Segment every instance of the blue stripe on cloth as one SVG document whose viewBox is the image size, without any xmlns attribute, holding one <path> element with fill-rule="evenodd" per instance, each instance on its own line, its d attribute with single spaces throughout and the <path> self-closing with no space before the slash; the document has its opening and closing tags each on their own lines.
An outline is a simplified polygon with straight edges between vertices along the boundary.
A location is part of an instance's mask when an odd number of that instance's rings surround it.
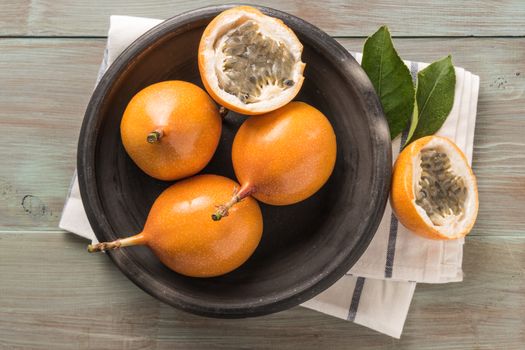
<svg viewBox="0 0 525 350">
<path fill-rule="evenodd" d="M 392 214 L 391 219 L 388 244 L 386 260 L 385 271 L 385 278 L 391 278 L 393 273 L 393 265 L 395 254 L 395 248 L 397 236 L 398 225 L 398 221 L 394 214 Z"/>
<path fill-rule="evenodd" d="M 398 225 L 398 220 L 392 212 L 391 218 L 388 243 L 386 260 L 385 269 L 385 278 L 392 278 L 393 272 L 393 267 L 395 255 L 395 250 L 397 237 Z M 415 85 L 418 71 L 418 62 L 411 62 L 410 71 L 411 77 Z M 401 137 L 400 148 L 400 152 L 408 136 L 408 129 L 403 132 Z"/>
<path fill-rule="evenodd" d="M 352 321 L 356 320 L 355 319 L 359 304 L 365 280 L 365 278 L 363 277 L 358 277 L 356 281 L 356 283 L 353 294 L 349 311 L 347 318 L 347 320 Z"/>
</svg>

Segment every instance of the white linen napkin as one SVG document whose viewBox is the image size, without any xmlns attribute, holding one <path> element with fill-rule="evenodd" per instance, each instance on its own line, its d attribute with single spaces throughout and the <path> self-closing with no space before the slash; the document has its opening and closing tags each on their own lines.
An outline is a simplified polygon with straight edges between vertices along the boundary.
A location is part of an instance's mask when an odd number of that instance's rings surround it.
<svg viewBox="0 0 525 350">
<path fill-rule="evenodd" d="M 336 283 L 328 289 L 302 305 L 308 308 L 363 325 L 396 338 L 400 337 L 417 282 L 436 283 L 443 283 L 462 280 L 461 264 L 464 239 L 449 242 L 435 241 L 425 239 L 413 234 L 397 222 L 388 204 L 381 222 L 381 224 L 369 247 L 354 267 Z M 470 162 L 472 158 L 473 141 L 479 85 L 479 77 L 461 68 L 456 68 L 456 88 L 454 105 L 450 115 L 438 134 L 453 139 L 466 154 Z M 97 82 L 119 54 L 140 35 L 161 22 L 161 20 L 123 16 L 111 16 L 107 45 Z M 92 240 L 97 241 L 83 208 L 78 185 L 78 180 L 75 173 L 59 225 L 63 229 Z M 406 62 L 414 78 L 428 64 L 413 62 Z M 393 160 L 397 157 L 401 145 L 404 141 L 401 136 L 393 141 Z M 361 57 L 360 53 L 354 55 L 360 63 Z"/>
</svg>

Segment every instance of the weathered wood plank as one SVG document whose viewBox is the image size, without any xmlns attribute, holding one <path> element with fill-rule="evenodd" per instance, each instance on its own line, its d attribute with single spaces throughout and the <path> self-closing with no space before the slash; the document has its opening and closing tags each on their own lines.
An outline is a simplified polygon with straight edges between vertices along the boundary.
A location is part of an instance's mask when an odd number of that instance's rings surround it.
<svg viewBox="0 0 525 350">
<path fill-rule="evenodd" d="M 429 1 L 409 0 L 401 2 L 394 0 L 372 0 L 364 2 L 331 0 L 323 1 L 289 1 L 269 0 L 263 4 L 297 15 L 318 26 L 332 35 L 341 36 L 366 36 L 373 32 L 382 24 L 388 24 L 395 35 L 408 36 L 464 36 L 477 35 L 488 36 L 503 35 L 512 36 L 525 34 L 525 6 L 521 0 L 508 0 L 492 1 L 474 0 L 467 3 L 457 0 Z M 106 35 L 109 14 L 132 15 L 157 18 L 167 18 L 185 11 L 209 5 L 225 3 L 221 0 L 203 1 L 180 1 L 160 0 L 156 1 L 128 0 L 107 1 L 103 0 L 78 0 L 74 1 L 62 0 L 3 0 L 0 15 L 0 35 L 30 35 L 34 36 L 47 35 L 83 36 Z M 243 3 L 258 3 L 258 1 L 248 0 Z"/>
<path fill-rule="evenodd" d="M 0 126 L 4 138 L 0 146 L 0 230 L 5 228 L 30 227 L 56 228 L 70 181 L 76 165 L 76 145 L 83 114 L 94 85 L 103 50 L 103 40 L 17 40 L 5 39 L 0 41 Z"/>
<path fill-rule="evenodd" d="M 82 348 L 111 349 L 229 349 L 233 348 L 326 349 L 456 349 L 487 348 L 521 349 L 525 341 L 525 237 L 469 237 L 465 249 L 464 269 L 466 274 L 464 282 L 441 285 L 418 285 L 402 339 L 397 341 L 357 325 L 308 310 L 299 308 L 273 315 L 248 320 L 221 320 L 198 317 L 178 311 L 158 302 L 137 288 L 120 273 L 104 255 L 88 255 L 85 251 L 86 241 L 65 233 L 49 232 L 0 234 L 0 348 L 63 349 Z"/>
<path fill-rule="evenodd" d="M 24 35 L 29 32 L 28 23 L 30 19 L 31 0 L 2 0 L 0 7 L 0 35 Z"/>
<path fill-rule="evenodd" d="M 0 43 L 0 124 L 3 136 L 0 148 L 0 230 L 55 229 L 75 164 L 76 144 L 82 117 L 95 81 L 104 46 L 105 39 L 2 39 Z M 451 52 L 455 63 L 481 76 L 481 86 L 475 142 L 474 167 L 478 176 L 481 202 L 479 220 L 472 235 L 521 235 L 525 230 L 522 212 L 525 202 L 525 161 L 524 122 L 525 98 L 525 39 L 397 39 L 396 44 L 402 56 L 408 59 L 431 61 Z M 349 50 L 361 50 L 363 39 L 340 39 Z"/>
</svg>

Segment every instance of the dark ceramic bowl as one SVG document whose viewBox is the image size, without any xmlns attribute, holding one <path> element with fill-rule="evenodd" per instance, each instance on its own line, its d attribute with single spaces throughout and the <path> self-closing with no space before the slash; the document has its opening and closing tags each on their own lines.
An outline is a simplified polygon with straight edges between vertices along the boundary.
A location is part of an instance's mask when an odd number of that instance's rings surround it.
<svg viewBox="0 0 525 350">
<path fill-rule="evenodd" d="M 108 252 L 109 258 L 138 286 L 159 299 L 180 309 L 201 315 L 229 318 L 255 316 L 281 311 L 306 301 L 330 286 L 347 272 L 362 254 L 375 234 L 386 204 L 391 172 L 391 146 L 388 128 L 377 96 L 363 70 L 341 45 L 322 31 L 301 19 L 273 9 L 260 7 L 266 14 L 279 18 L 295 31 L 304 46 L 303 60 L 306 64 L 304 85 L 296 100 L 305 101 L 322 111 L 330 120 L 336 132 L 338 152 L 335 169 L 328 183 L 315 196 L 295 205 L 280 207 L 261 204 L 264 220 L 264 231 L 261 243 L 252 257 L 241 268 L 221 277 L 200 279 L 185 277 L 169 270 L 145 247 L 135 247 Z M 197 67 L 197 49 L 202 31 L 212 18 L 232 5 L 203 8 L 176 16 L 148 31 L 123 52 L 105 74 L 94 92 L 87 109 L 80 136 L 78 152 L 78 177 L 83 201 L 90 222 L 99 241 L 109 241 L 141 231 L 152 203 L 162 190 L 171 184 L 152 179 L 138 169 L 126 154 L 121 143 L 119 124 L 125 107 L 135 93 L 153 83 L 171 79 L 186 80 L 202 86 Z M 231 113 L 225 120 L 220 145 L 212 161 L 202 172 L 222 175 L 235 179 L 231 161 L 231 144 L 236 131 L 245 117 Z"/>
</svg>

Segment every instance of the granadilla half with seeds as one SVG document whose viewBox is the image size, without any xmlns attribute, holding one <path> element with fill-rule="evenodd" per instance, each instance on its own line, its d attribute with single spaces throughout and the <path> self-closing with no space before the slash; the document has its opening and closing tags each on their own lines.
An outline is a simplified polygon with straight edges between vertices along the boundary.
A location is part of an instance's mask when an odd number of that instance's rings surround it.
<svg viewBox="0 0 525 350">
<path fill-rule="evenodd" d="M 247 6 L 240 6 L 224 11 L 212 20 L 205 30 L 201 38 L 198 55 L 198 62 L 201 78 L 206 89 L 215 101 L 226 108 L 247 115 L 263 114 L 280 108 L 292 100 L 298 93 L 304 80 L 303 73 L 305 65 L 301 60 L 303 47 L 294 32 L 280 20 L 266 15 L 254 8 Z"/>
<path fill-rule="evenodd" d="M 463 153 L 452 141 L 447 138 L 436 136 L 428 136 L 419 139 L 408 145 L 400 154 L 394 166 L 390 199 L 395 215 L 402 224 L 415 233 L 429 238 L 446 240 L 461 238 L 470 232 L 476 220 L 478 211 L 478 193 L 476 179 Z"/>
</svg>

